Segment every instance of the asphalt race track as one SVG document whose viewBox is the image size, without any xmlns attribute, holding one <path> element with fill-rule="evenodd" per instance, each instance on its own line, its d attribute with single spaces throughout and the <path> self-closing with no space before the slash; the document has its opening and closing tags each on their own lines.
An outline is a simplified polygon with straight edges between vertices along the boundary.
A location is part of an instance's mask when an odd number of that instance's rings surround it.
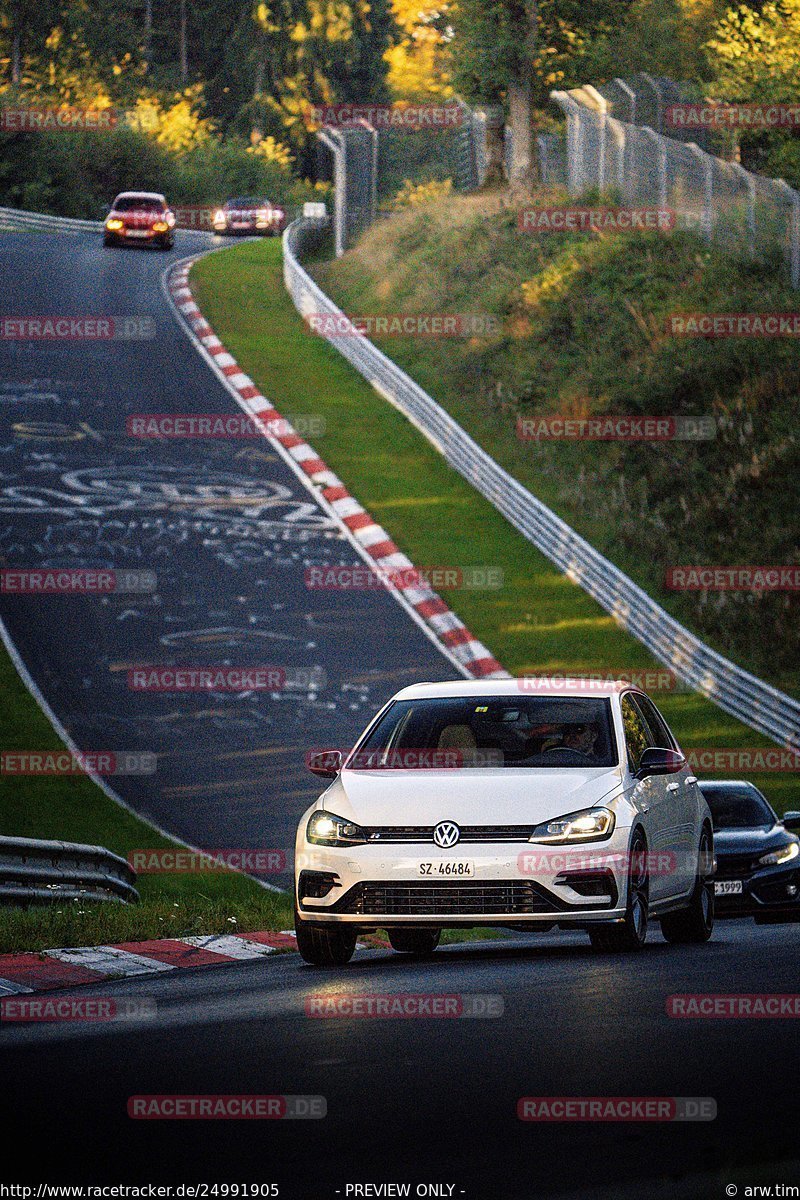
<svg viewBox="0 0 800 1200">
<path fill-rule="evenodd" d="M 408 683 L 457 677 L 460 673 L 386 591 L 309 591 L 303 579 L 307 566 L 361 561 L 333 522 L 264 439 L 157 440 L 129 436 L 125 420 L 134 414 L 240 413 L 234 401 L 195 350 L 171 313 L 160 281 L 167 263 L 215 244 L 210 234 L 179 234 L 171 256 L 146 249 L 103 249 L 100 235 L 4 232 L 0 258 L 6 315 L 145 317 L 155 335 L 136 340 L 0 340 L 0 560 L 6 568 L 89 567 L 156 573 L 155 591 L 78 596 L 1 596 L 0 614 L 36 684 L 81 750 L 141 752 L 158 755 L 155 775 L 117 775 L 107 781 L 131 807 L 196 846 L 291 850 L 298 816 L 320 791 L 304 764 L 309 749 L 350 745 L 371 714 L 398 688 Z M 277 692 L 168 694 L 130 691 L 127 668 L 140 664 L 274 666 L 286 674 L 286 686 Z M 313 396 L 305 412 L 288 417 L 314 417 Z"/>
<path fill-rule="evenodd" d="M 793 1020 L 680 1020 L 666 1016 L 666 998 L 670 993 L 796 991 L 797 927 L 758 930 L 750 923 L 720 923 L 708 947 L 669 947 L 654 930 L 642 955 L 597 957 L 578 934 L 556 934 L 438 951 L 431 963 L 415 964 L 389 952 L 362 952 L 343 970 L 315 970 L 293 956 L 103 985 L 89 991 L 155 1002 L 155 1014 L 138 1024 L 4 1025 L 1 1038 L 3 1128 L 24 1130 L 34 1147 L 47 1147 L 46 1162 L 17 1153 L 11 1179 L 69 1182 L 279 1182 L 284 1200 L 335 1200 L 349 1184 L 367 1182 L 449 1183 L 470 1200 L 511 1200 L 549 1196 L 723 1197 L 726 1183 L 800 1183 L 797 1122 L 797 1035 Z M 522 1124 L 515 1115 L 520 1096 L 711 1096 L 719 1110 L 713 1122 L 654 1124 Z M 133 1120 L 126 1115 L 128 1096 L 175 1093 L 322 1095 L 328 1103 L 325 1120 L 226 1121 Z M 308 997 L 330 992 L 486 994 L 503 997 L 504 1013 L 497 1019 L 387 1019 L 306 1017 Z"/>
<path fill-rule="evenodd" d="M 427 963 L 384 951 L 362 951 L 342 970 L 312 970 L 295 955 L 102 983 L 83 994 L 143 1003 L 146 1015 L 132 1020 L 0 1024 L 0 1129 L 16 1146 L 0 1168 L 3 1183 L 279 1183 L 282 1200 L 321 1200 L 393 1193 L 348 1191 L 348 1185 L 409 1184 L 411 1195 L 497 1200 L 549 1197 L 723 1197 L 728 1185 L 800 1185 L 797 1022 L 787 1019 L 675 1019 L 666 1012 L 670 994 L 796 992 L 798 926 L 759 929 L 748 923 L 719 923 L 707 947 L 671 947 L 654 927 L 643 954 L 602 956 L 590 951 L 586 935 L 555 933 L 443 948 Z M 137 594 L 0 598 L 0 614 L 39 689 L 80 748 L 155 753 L 156 774 L 114 776 L 110 784 L 133 808 L 195 845 L 289 849 L 297 816 L 319 790 L 303 763 L 312 746 L 347 745 L 382 701 L 404 683 L 455 677 L 457 671 L 390 595 L 379 591 L 311 592 L 303 584 L 307 565 L 358 562 L 350 544 L 265 441 L 143 441 L 127 434 L 126 417 L 146 413 L 231 413 L 233 401 L 187 340 L 165 302 L 160 277 L 171 256 L 135 251 L 104 251 L 97 235 L 8 233 L 0 249 L 6 315 L 144 316 L 154 322 L 154 337 L 97 343 L 0 340 L 0 562 L 7 567 L 81 566 L 155 572 L 157 589 Z M 515 1115 L 520 1097 L 695 1097 L 714 1101 L 714 1120 L 652 1123 L 527 1123 Z M 324 1096 L 328 1114 L 322 1120 L 135 1120 L 127 1115 L 130 1096 L 177 1094 Z M 139 664 L 281 666 L 294 683 L 275 693 L 167 695 L 131 691 L 126 670 Z M 502 1013 L 489 1017 L 396 1019 L 308 1016 L 309 1001 L 341 993 L 500 997 Z M 209 246 L 207 236 L 183 234 L 173 259 Z"/>
</svg>

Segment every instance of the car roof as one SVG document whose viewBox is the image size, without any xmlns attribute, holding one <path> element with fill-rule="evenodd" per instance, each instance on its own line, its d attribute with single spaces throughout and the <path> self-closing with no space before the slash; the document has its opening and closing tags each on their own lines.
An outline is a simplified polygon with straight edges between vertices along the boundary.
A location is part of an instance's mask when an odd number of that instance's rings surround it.
<svg viewBox="0 0 800 1200">
<path fill-rule="evenodd" d="M 128 198 L 154 199 L 164 201 L 166 200 L 164 194 L 152 192 L 140 191 L 125 191 L 117 194 L 115 199 Z"/>
<path fill-rule="evenodd" d="M 458 680 L 410 685 L 396 694 L 394 699 L 418 699 L 466 696 L 472 697 L 543 696 L 554 698 L 563 696 L 595 698 L 610 697 L 626 690 L 642 693 L 625 680 L 600 680 L 576 677 L 567 679 L 541 676 L 529 676 L 520 678 L 485 680 Z"/>
</svg>

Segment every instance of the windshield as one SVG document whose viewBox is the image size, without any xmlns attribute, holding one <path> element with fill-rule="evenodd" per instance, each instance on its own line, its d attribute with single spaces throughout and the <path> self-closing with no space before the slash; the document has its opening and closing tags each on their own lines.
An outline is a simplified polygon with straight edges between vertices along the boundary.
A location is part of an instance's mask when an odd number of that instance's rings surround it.
<svg viewBox="0 0 800 1200">
<path fill-rule="evenodd" d="M 499 767 L 546 768 L 614 767 L 617 763 L 609 700 L 596 698 L 498 697 L 446 697 L 395 701 L 348 762 L 347 769 L 429 769 Z"/>
<path fill-rule="evenodd" d="M 164 211 L 164 206 L 162 202 L 151 197 L 130 196 L 117 198 L 114 203 L 114 209 L 119 212 L 141 211 L 152 212 L 159 212 Z"/>
<path fill-rule="evenodd" d="M 701 784 L 700 789 L 708 803 L 715 829 L 737 829 L 768 828 L 775 825 L 776 818 L 769 805 L 759 791 L 750 784 L 743 784 L 739 787 L 717 787 L 707 784 Z"/>
<path fill-rule="evenodd" d="M 701 784 L 701 789 L 708 803 L 712 816 L 714 829 L 741 829 L 757 827 L 771 827 L 776 821 L 775 815 L 760 792 L 750 784 L 737 787 L 715 787 Z"/>
</svg>

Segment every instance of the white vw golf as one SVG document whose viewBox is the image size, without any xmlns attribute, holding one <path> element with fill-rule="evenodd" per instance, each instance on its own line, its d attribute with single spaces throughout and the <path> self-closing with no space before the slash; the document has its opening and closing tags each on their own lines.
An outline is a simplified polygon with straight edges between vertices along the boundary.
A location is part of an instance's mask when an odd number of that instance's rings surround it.
<svg viewBox="0 0 800 1200">
<path fill-rule="evenodd" d="M 521 680 L 419 684 L 402 690 L 379 712 L 351 752 L 322 751 L 310 756 L 309 768 L 332 782 L 299 822 L 295 863 L 297 942 L 303 959 L 317 965 L 346 964 L 353 952 L 358 931 L 385 929 L 395 950 L 423 956 L 435 950 L 443 927 L 501 926 L 532 931 L 555 927 L 587 930 L 595 948 L 612 951 L 639 949 L 645 942 L 649 918 L 659 919 L 663 935 L 671 942 L 707 942 L 714 918 L 712 822 L 708 806 L 666 722 L 645 693 L 624 682 Z"/>
</svg>

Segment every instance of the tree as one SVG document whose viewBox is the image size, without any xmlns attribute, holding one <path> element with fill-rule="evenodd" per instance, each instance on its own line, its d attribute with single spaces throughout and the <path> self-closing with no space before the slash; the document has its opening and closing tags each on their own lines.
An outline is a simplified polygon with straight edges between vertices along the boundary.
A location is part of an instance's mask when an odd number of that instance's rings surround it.
<svg viewBox="0 0 800 1200">
<path fill-rule="evenodd" d="M 593 0 L 589 6 L 582 0 L 458 0 L 454 13 L 454 35 L 451 46 L 451 60 L 455 87 L 468 99 L 486 104 L 502 104 L 508 109 L 515 149 L 511 172 L 513 183 L 528 183 L 533 175 L 532 140 L 532 112 L 547 103 L 550 90 L 557 86 L 568 87 L 583 82 L 580 71 L 589 61 L 594 42 L 607 40 L 630 7 L 633 0 Z M 491 157 L 496 160 L 496 144 Z"/>
<path fill-rule="evenodd" d="M 59 23 L 59 6 L 51 0 L 6 0 L 0 11 L 0 23 L 8 40 L 12 85 L 21 85 L 26 55 L 38 55 L 44 51 L 45 42 L 52 29 Z"/>
<path fill-rule="evenodd" d="M 795 103 L 800 92 L 800 0 L 770 0 L 762 5 L 741 4 L 727 12 L 718 22 L 705 48 L 713 72 L 715 89 L 718 95 L 729 101 L 757 100 L 766 104 Z"/>
<path fill-rule="evenodd" d="M 708 79 L 709 68 L 702 46 L 712 34 L 715 23 L 729 6 L 730 0 L 635 0 L 606 44 L 595 42 L 590 49 L 590 56 L 594 61 L 593 71 L 586 77 L 589 82 L 621 74 L 626 76 L 641 71 L 678 80 L 704 81 Z"/>
<path fill-rule="evenodd" d="M 450 5 L 446 2 L 437 5 L 417 0 L 392 0 L 392 14 L 399 32 L 384 55 L 388 66 L 388 86 L 395 96 L 410 100 L 452 95 L 452 88 L 445 62 L 448 31 L 448 18 Z"/>
<path fill-rule="evenodd" d="M 718 22 L 705 48 L 713 75 L 713 93 L 722 100 L 741 103 L 753 101 L 766 106 L 783 104 L 796 105 L 800 87 L 800 0 L 768 0 L 761 5 L 743 4 L 728 11 Z M 778 128 L 762 131 L 750 131 L 745 127 L 738 131 L 742 162 L 750 168 L 785 178 L 796 187 L 800 185 L 800 140 L 797 129 Z"/>
</svg>

